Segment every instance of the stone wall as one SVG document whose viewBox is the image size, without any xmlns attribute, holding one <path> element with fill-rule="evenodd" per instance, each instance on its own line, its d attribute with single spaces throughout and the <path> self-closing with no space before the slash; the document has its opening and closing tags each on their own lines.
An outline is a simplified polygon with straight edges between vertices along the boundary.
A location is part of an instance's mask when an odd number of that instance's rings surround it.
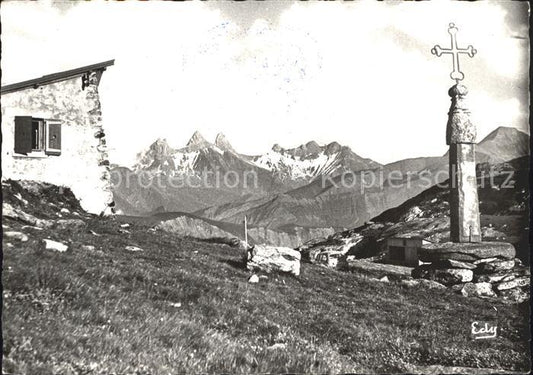
<svg viewBox="0 0 533 375">
<path fill-rule="evenodd" d="M 83 208 L 92 213 L 110 212 L 109 204 L 113 201 L 110 183 L 109 165 L 103 129 L 102 114 L 98 91 L 98 86 L 101 75 L 99 72 L 91 72 L 86 83 L 86 87 L 82 90 L 82 78 L 80 77 L 42 86 L 1 95 L 2 125 L 2 178 L 6 179 L 43 181 L 70 188 L 79 200 Z M 15 116 L 28 116 L 47 119 L 61 120 L 61 155 L 27 156 L 14 153 L 14 140 Z"/>
</svg>

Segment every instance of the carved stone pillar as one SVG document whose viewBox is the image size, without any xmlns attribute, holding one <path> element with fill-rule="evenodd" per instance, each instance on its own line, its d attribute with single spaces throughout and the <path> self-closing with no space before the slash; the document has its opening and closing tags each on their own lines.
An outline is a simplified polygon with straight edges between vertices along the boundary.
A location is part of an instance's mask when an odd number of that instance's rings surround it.
<svg viewBox="0 0 533 375">
<path fill-rule="evenodd" d="M 475 152 L 476 129 L 470 120 L 470 113 L 467 107 L 465 98 L 468 92 L 466 85 L 456 84 L 448 90 L 452 101 L 448 117 L 446 136 L 449 147 L 450 197 L 450 236 L 452 242 L 482 242 L 476 172 Z"/>
</svg>

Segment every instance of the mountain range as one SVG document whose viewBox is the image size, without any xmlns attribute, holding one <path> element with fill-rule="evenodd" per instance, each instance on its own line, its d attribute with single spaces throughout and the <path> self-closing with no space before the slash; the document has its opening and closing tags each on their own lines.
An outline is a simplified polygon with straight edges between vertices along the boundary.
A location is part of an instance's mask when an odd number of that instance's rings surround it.
<svg viewBox="0 0 533 375">
<path fill-rule="evenodd" d="M 184 147 L 179 149 L 170 148 L 166 139 L 158 139 L 146 150 L 138 154 L 137 161 L 133 168 L 134 172 L 146 171 L 155 175 L 162 174 L 169 176 L 187 175 L 192 176 L 200 176 L 206 172 L 218 171 L 222 174 L 229 171 L 253 171 L 264 177 L 277 178 L 277 181 L 260 185 L 263 190 L 271 191 L 273 187 L 284 187 L 307 183 L 318 176 L 334 174 L 345 171 L 357 171 L 378 168 L 380 164 L 370 159 L 363 158 L 356 154 L 348 147 L 335 142 L 322 146 L 312 141 L 293 149 L 284 149 L 276 143 L 270 151 L 262 155 L 252 156 L 237 153 L 222 132 L 217 135 L 214 143 L 208 142 L 197 130 Z"/>
<path fill-rule="evenodd" d="M 244 155 L 237 152 L 223 134 L 218 134 L 212 144 L 196 131 L 183 148 L 173 149 L 164 138 L 156 140 L 149 148 L 138 154 L 137 161 L 131 170 L 117 165 L 113 168 L 115 201 L 120 212 L 132 215 L 148 215 L 158 212 L 188 212 L 200 217 L 220 222 L 240 224 L 245 215 L 251 225 L 281 231 L 287 228 L 353 228 L 389 209 L 398 206 L 431 186 L 448 178 L 448 156 L 411 158 L 384 165 L 358 155 L 348 147 L 335 142 L 323 146 L 313 141 L 291 149 L 285 149 L 276 144 L 264 155 Z M 499 127 L 479 142 L 475 151 L 478 163 L 502 163 L 529 154 L 529 136 L 515 128 Z M 218 177 L 227 175 L 239 177 L 226 184 L 215 185 Z M 366 174 L 381 176 L 381 181 L 370 186 Z M 251 180 L 246 180 L 246 172 L 257 176 Z M 116 180 L 124 180 L 129 175 L 129 186 Z M 394 179 L 388 177 L 393 170 L 396 174 Z M 180 184 L 185 177 L 190 184 Z"/>
</svg>

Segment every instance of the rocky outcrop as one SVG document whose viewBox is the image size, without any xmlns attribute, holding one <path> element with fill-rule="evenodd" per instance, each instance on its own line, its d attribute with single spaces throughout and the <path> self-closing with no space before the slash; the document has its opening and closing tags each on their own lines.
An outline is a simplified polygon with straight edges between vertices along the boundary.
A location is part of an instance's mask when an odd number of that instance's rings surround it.
<svg viewBox="0 0 533 375">
<path fill-rule="evenodd" d="M 476 296 L 481 297 L 495 297 L 496 295 L 493 290 L 491 283 L 486 282 L 473 283 L 469 282 L 464 284 L 460 284 L 454 289 L 466 297 Z"/>
<path fill-rule="evenodd" d="M 186 216 L 181 216 L 171 220 L 163 221 L 156 226 L 156 229 L 158 229 L 169 232 L 176 233 L 182 236 L 203 239 L 226 238 L 232 238 L 234 235 L 215 226 L 209 224 L 203 220 Z"/>
</svg>

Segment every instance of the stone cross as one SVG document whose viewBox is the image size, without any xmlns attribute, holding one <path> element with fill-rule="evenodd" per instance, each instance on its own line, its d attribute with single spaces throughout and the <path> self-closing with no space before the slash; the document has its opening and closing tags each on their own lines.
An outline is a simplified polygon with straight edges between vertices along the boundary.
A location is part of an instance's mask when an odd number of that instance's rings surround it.
<svg viewBox="0 0 533 375">
<path fill-rule="evenodd" d="M 448 31 L 451 37 L 451 48 L 447 49 L 446 48 L 442 48 L 438 45 L 436 45 L 431 49 L 431 53 L 439 57 L 443 54 L 451 54 L 453 58 L 453 70 L 450 75 L 451 79 L 452 79 L 459 83 L 459 81 L 464 79 L 464 74 L 460 71 L 459 58 L 459 54 L 466 54 L 472 58 L 478 51 L 471 45 L 464 49 L 457 46 L 456 33 L 457 35 L 458 29 L 454 23 L 450 23 Z"/>
<path fill-rule="evenodd" d="M 449 77 L 456 80 L 456 84 L 450 88 L 448 93 L 451 98 L 451 104 L 448 116 L 446 135 L 446 141 L 449 146 L 450 222 L 450 237 L 452 242 L 482 242 L 481 233 L 475 157 L 476 128 L 470 119 L 470 112 L 467 105 L 466 98 L 468 91 L 465 85 L 457 83 L 464 78 L 464 74 L 459 69 L 458 53 L 468 53 L 472 58 L 476 52 L 471 45 L 466 49 L 457 49 L 455 34 L 458 30 L 452 22 L 448 31 L 452 38 L 452 49 L 444 50 L 437 45 L 430 51 L 435 55 L 439 56 L 443 53 L 451 53 L 454 58 L 453 71 Z"/>
</svg>

